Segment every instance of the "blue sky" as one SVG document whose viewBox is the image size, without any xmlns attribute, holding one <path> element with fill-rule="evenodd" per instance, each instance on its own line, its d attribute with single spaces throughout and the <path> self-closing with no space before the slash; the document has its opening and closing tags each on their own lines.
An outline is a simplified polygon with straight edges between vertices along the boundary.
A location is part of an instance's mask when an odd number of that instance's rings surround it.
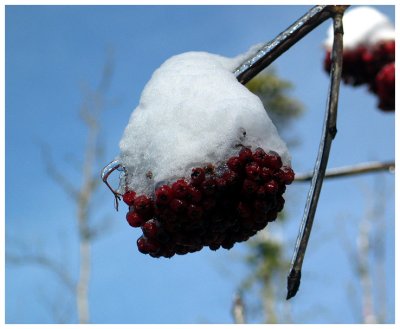
<svg viewBox="0 0 400 329">
<path fill-rule="evenodd" d="M 96 86 L 109 49 L 113 51 L 115 70 L 108 96 L 111 101 L 109 109 L 102 118 L 107 159 L 111 161 L 118 152 L 118 142 L 131 113 L 137 104 L 141 91 L 155 69 L 170 56 L 183 52 L 197 50 L 232 56 L 245 52 L 252 45 L 269 40 L 307 11 L 310 6 L 6 6 L 6 217 L 7 249 L 17 240 L 44 250 L 50 255 L 63 260 L 74 274 L 77 268 L 77 251 L 73 203 L 46 174 L 39 147 L 43 141 L 51 147 L 56 167 L 79 185 L 79 173 L 69 163 L 72 158 L 80 159 L 86 136 L 78 112 L 85 86 Z M 139 233 L 130 229 L 124 218 L 125 208 L 117 213 L 113 210 L 112 195 L 104 188 L 99 196 L 98 216 L 109 215 L 113 217 L 113 224 L 109 231 L 93 245 L 93 269 L 90 289 L 91 319 L 92 323 L 231 323 L 230 309 L 235 290 L 248 272 L 240 257 L 246 253 L 245 245 L 236 246 L 231 251 L 203 252 L 165 260 L 156 260 L 140 254 L 134 246 Z M 295 323 L 352 323 L 358 321 L 359 303 L 349 301 L 349 282 L 355 283 L 340 236 L 346 233 L 354 243 L 358 223 L 365 210 L 378 197 L 365 198 L 365 191 L 384 193 L 386 300 L 387 322 L 394 322 L 394 175 L 380 174 L 327 181 L 324 185 L 307 256 L 300 293 L 290 303 Z M 303 103 L 306 113 L 290 127 L 301 144 L 292 150 L 293 166 L 298 173 L 313 168 L 319 142 L 329 80 L 322 69 L 323 52 L 321 44 L 330 22 L 326 22 L 274 62 L 274 66 L 281 77 L 291 81 L 296 86 L 291 94 Z M 394 114 L 382 113 L 376 109 L 376 99 L 364 89 L 342 86 L 338 120 L 338 134 L 333 143 L 329 167 L 353 164 L 366 161 L 394 159 Z M 54 321 L 50 308 L 58 301 L 68 302 L 68 296 L 54 277 L 46 271 L 33 266 L 19 266 L 6 265 L 6 323 L 46 323 Z M 275 229 L 287 243 L 286 252 L 291 255 L 309 184 L 293 184 L 287 192 L 288 223 Z M 394 6 L 378 6 L 377 8 L 394 20 Z M 355 286 L 355 299 L 359 301 L 359 287 Z M 72 306 L 72 322 L 77 320 Z M 286 287 L 281 287 L 283 299 Z"/>
</svg>

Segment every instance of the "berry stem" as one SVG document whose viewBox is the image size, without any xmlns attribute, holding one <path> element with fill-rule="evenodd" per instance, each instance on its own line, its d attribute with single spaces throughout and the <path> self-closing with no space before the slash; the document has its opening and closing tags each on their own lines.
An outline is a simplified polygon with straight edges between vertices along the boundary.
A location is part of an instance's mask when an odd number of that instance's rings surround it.
<svg viewBox="0 0 400 329">
<path fill-rule="evenodd" d="M 116 170 L 124 170 L 125 172 L 125 168 L 121 166 L 119 160 L 114 160 L 111 162 L 103 168 L 101 172 L 101 176 L 102 180 L 111 191 L 114 195 L 115 201 L 115 207 L 118 212 L 118 203 L 121 199 L 121 194 L 113 189 L 107 180 L 111 173 L 115 171 Z"/>
<path fill-rule="evenodd" d="M 332 63 L 330 75 L 330 84 L 325 117 L 322 136 L 320 144 L 310 188 L 308 195 L 304 213 L 296 243 L 296 245 L 287 282 L 287 300 L 296 295 L 300 284 L 301 270 L 311 230 L 327 165 L 332 141 L 336 134 L 336 130 L 337 109 L 342 68 L 343 46 L 343 26 L 342 21 L 344 10 L 337 10 L 333 11 L 334 42 L 332 48 Z"/>
</svg>

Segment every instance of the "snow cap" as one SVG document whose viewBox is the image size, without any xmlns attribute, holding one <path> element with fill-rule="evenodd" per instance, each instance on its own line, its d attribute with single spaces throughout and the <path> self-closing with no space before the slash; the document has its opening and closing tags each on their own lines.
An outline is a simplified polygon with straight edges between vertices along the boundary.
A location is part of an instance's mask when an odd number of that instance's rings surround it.
<svg viewBox="0 0 400 329">
<path fill-rule="evenodd" d="M 242 55 L 233 59 L 203 52 L 188 52 L 170 58 L 156 70 L 142 92 L 139 104 L 132 114 L 120 142 L 120 151 L 119 160 L 128 173 L 127 182 L 130 189 L 142 194 L 152 194 L 158 185 L 168 183 L 182 177 L 190 178 L 191 168 L 198 166 L 203 166 L 208 163 L 217 164 L 238 153 L 242 145 L 251 146 L 253 150 L 257 147 L 261 147 L 267 152 L 272 150 L 280 154 L 284 164 L 290 165 L 290 157 L 286 146 L 279 136 L 274 125 L 268 116 L 259 98 L 238 82 L 232 72 L 246 57 Z"/>
<path fill-rule="evenodd" d="M 345 49 L 354 49 L 360 46 L 364 46 L 369 47 L 381 41 L 391 40 L 395 40 L 395 29 L 388 17 L 372 7 L 366 6 L 361 6 L 350 9 L 346 11 L 343 17 L 343 25 L 344 29 L 343 44 Z M 333 43 L 333 26 L 331 25 L 327 32 L 327 37 L 323 44 L 325 48 L 330 49 Z"/>
</svg>

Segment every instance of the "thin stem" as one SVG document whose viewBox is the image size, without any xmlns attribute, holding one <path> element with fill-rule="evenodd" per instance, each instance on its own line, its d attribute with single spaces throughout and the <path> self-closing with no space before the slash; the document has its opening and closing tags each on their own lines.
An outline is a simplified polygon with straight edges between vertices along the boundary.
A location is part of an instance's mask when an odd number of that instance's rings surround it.
<svg viewBox="0 0 400 329">
<path fill-rule="evenodd" d="M 326 169 L 330 151 L 331 144 L 337 132 L 336 126 L 337 108 L 342 67 L 343 37 L 343 32 L 342 19 L 345 8 L 337 6 L 333 13 L 334 39 L 332 57 L 332 62 L 330 78 L 330 86 L 327 104 L 327 107 L 322 136 L 310 189 L 308 195 L 304 213 L 292 261 L 291 269 L 288 278 L 287 287 L 288 291 L 287 296 L 287 300 L 295 296 L 300 285 L 301 274 L 301 270 L 311 230 Z"/>
<path fill-rule="evenodd" d="M 101 174 L 102 181 L 106 184 L 113 194 L 115 199 L 115 207 L 118 212 L 118 201 L 121 200 L 121 195 L 118 191 L 114 190 L 108 182 L 108 178 L 111 174 L 113 172 L 116 170 L 125 170 L 121 165 L 119 160 L 114 160 L 111 162 L 102 169 Z"/>
<path fill-rule="evenodd" d="M 327 170 L 324 178 L 334 178 L 352 176 L 356 175 L 381 171 L 386 171 L 393 172 L 395 169 L 395 164 L 394 160 L 389 162 L 373 162 L 363 163 L 355 165 L 347 166 L 340 167 Z M 308 173 L 304 173 L 296 174 L 295 181 L 298 182 L 304 182 L 312 180 L 313 176 L 313 171 Z"/>
<path fill-rule="evenodd" d="M 331 10 L 333 6 L 326 6 L 320 5 L 312 8 L 303 16 L 281 33 L 262 47 L 253 57 L 248 59 L 239 66 L 234 72 L 234 73 L 240 83 L 245 84 L 253 78 L 283 53 L 305 36 L 311 31 L 332 16 Z"/>
</svg>

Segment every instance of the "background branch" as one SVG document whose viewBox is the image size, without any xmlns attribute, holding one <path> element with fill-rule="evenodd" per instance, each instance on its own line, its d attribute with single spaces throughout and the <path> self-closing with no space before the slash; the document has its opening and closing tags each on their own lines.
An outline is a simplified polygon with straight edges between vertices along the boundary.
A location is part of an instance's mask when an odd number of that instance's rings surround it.
<svg viewBox="0 0 400 329">
<path fill-rule="evenodd" d="M 336 168 L 328 169 L 325 174 L 325 178 L 334 178 L 350 176 L 361 174 L 377 172 L 384 171 L 394 172 L 395 168 L 395 161 L 389 161 L 387 162 L 372 162 L 356 164 L 357 165 L 345 166 Z M 313 176 L 313 172 L 304 173 L 296 174 L 295 181 L 300 182 L 310 181 Z"/>
<path fill-rule="evenodd" d="M 243 301 L 242 297 L 240 293 L 237 293 L 234 298 L 233 304 L 232 307 L 232 314 L 234 321 L 235 324 L 245 324 L 245 310 Z"/>
<path fill-rule="evenodd" d="M 79 196 L 79 191 L 71 181 L 57 169 L 57 167 L 54 163 L 52 156 L 51 150 L 49 146 L 43 142 L 39 142 L 39 145 L 44 165 L 45 165 L 46 171 L 48 175 L 56 184 L 60 186 L 65 193 L 71 197 L 74 201 L 78 200 Z"/>
<path fill-rule="evenodd" d="M 77 257 L 79 263 L 78 272 L 76 276 L 64 262 L 48 256 L 45 250 L 34 250 L 35 246 L 23 244 L 16 244 L 12 251 L 7 250 L 6 261 L 17 266 L 32 264 L 48 270 L 61 280 L 63 284 L 75 299 L 76 310 L 79 323 L 90 323 L 89 302 L 89 286 L 91 275 L 91 246 L 94 240 L 107 230 L 111 222 L 108 217 L 100 218 L 93 222 L 94 211 L 91 207 L 95 201 L 97 191 L 100 185 L 99 173 L 103 162 L 104 148 L 104 143 L 101 138 L 101 115 L 109 105 L 106 95 L 112 78 L 113 70 L 113 61 L 111 56 L 109 55 L 102 72 L 98 86 L 94 88 L 86 87 L 83 91 L 82 103 L 79 109 L 80 120 L 84 124 L 87 133 L 85 145 L 78 150 L 80 160 L 74 161 L 74 169 L 78 169 L 81 175 L 80 183 L 72 180 L 68 175 L 70 173 L 59 168 L 61 161 L 54 162 L 50 146 L 43 142 L 38 143 L 47 175 L 71 198 L 76 212 L 75 221 L 76 221 L 79 250 Z M 80 141 L 78 147 L 84 143 Z M 56 307 L 52 310 L 61 310 Z"/>
<path fill-rule="evenodd" d="M 10 252 L 6 252 L 6 261 L 12 264 L 17 265 L 30 265 L 28 264 L 38 265 L 50 271 L 57 276 L 64 285 L 71 292 L 73 292 L 75 288 L 75 283 L 68 273 L 65 269 L 63 265 L 55 260 L 43 254 L 31 254 L 20 255 Z"/>
</svg>

